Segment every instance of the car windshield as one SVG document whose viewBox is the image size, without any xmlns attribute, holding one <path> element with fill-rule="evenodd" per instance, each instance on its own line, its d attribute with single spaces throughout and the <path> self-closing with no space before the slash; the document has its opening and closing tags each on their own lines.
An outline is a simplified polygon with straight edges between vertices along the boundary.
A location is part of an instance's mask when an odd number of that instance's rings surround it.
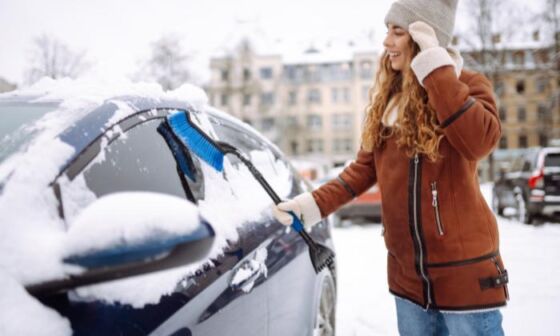
<svg viewBox="0 0 560 336">
<path fill-rule="evenodd" d="M 0 101 L 0 163 L 6 158 L 16 151 L 33 138 L 35 131 L 31 126 L 34 122 L 47 113 L 56 109 L 59 104 L 53 103 L 38 103 L 6 101 Z"/>
</svg>

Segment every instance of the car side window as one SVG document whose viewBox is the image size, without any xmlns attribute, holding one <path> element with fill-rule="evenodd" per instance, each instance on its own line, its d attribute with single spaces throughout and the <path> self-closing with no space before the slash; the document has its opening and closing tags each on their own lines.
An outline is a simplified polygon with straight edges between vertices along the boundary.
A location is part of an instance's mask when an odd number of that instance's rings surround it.
<svg viewBox="0 0 560 336">
<path fill-rule="evenodd" d="M 165 140 L 157 131 L 164 119 L 152 119 L 135 126 L 105 146 L 101 153 L 79 174 L 72 180 L 61 184 L 61 193 L 64 212 L 67 218 L 72 217 L 95 199 L 111 193 L 129 191 L 146 191 L 167 194 L 185 198 L 186 192 L 178 173 L 176 161 Z"/>
<path fill-rule="evenodd" d="M 228 121 L 216 118 L 211 118 L 210 120 L 217 135 L 220 141 L 224 141 L 240 150 L 253 164 L 259 171 L 275 191 L 282 198 L 287 198 L 292 192 L 293 187 L 296 182 L 292 173 L 290 165 L 285 162 L 267 142 L 242 127 Z M 238 171 L 239 175 L 244 175 L 250 182 L 252 186 L 256 188 L 255 192 L 263 192 L 261 186 L 255 186 L 256 182 L 254 178 L 248 174 L 243 165 L 234 155 L 227 155 L 229 161 Z M 263 197 L 268 200 L 270 199 L 268 195 L 264 194 Z"/>
<path fill-rule="evenodd" d="M 544 166 L 547 167 L 560 167 L 560 153 L 548 153 L 550 154 L 546 155 L 544 162 Z"/>
</svg>

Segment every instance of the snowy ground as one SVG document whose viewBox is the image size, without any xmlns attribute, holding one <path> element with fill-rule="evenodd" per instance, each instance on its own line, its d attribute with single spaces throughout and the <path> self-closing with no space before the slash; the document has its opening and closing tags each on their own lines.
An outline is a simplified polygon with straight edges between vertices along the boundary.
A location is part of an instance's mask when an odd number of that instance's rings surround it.
<svg viewBox="0 0 560 336">
<path fill-rule="evenodd" d="M 560 315 L 560 223 L 548 223 L 537 226 L 529 226 L 504 218 L 498 218 L 501 241 L 501 253 L 510 275 L 509 291 L 511 299 L 503 311 L 505 335 L 560 335 L 556 324 Z M 337 324 L 337 336 L 384 335 L 398 335 L 394 299 L 387 290 L 386 277 L 386 251 L 381 233 L 381 225 L 371 224 L 334 229 L 334 240 L 337 253 L 339 272 Z M 482 186 L 483 193 L 488 196 L 489 186 Z"/>
</svg>

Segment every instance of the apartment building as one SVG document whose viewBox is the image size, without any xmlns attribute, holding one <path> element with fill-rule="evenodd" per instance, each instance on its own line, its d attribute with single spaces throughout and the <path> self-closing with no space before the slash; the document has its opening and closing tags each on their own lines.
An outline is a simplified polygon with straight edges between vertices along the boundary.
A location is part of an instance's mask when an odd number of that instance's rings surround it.
<svg viewBox="0 0 560 336">
<path fill-rule="evenodd" d="M 243 120 L 258 129 L 292 158 L 318 160 L 327 164 L 340 164 L 355 157 L 360 142 L 360 129 L 368 101 L 368 91 L 372 84 L 378 55 L 373 51 L 350 46 L 343 48 L 320 50 L 311 47 L 299 54 L 271 54 L 256 52 L 249 41 L 245 39 L 236 50 L 228 55 L 211 59 L 211 80 L 207 89 L 213 105 Z"/>
<path fill-rule="evenodd" d="M 499 144 L 499 149 L 512 149 L 539 146 L 546 146 L 556 139 L 560 139 L 560 73 L 558 65 L 560 61 L 555 45 L 543 43 L 538 39 L 539 33 L 534 33 L 532 41 L 522 44 L 502 48 L 489 51 L 491 62 L 483 62 L 484 55 L 480 50 L 474 51 L 462 51 L 466 66 L 486 74 L 493 83 L 502 127 L 502 137 Z"/>
</svg>

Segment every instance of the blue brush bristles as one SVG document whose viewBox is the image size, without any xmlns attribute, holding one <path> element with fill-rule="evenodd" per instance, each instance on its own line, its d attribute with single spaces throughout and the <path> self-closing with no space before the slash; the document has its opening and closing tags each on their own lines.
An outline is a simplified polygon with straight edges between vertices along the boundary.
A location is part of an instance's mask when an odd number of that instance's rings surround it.
<svg viewBox="0 0 560 336">
<path fill-rule="evenodd" d="M 223 171 L 224 154 L 214 142 L 206 134 L 190 121 L 186 114 L 187 112 L 178 111 L 178 112 L 171 114 L 167 117 L 169 124 L 173 131 L 181 140 L 185 144 L 189 150 L 193 151 L 196 155 L 206 162 L 218 171 Z"/>
</svg>

